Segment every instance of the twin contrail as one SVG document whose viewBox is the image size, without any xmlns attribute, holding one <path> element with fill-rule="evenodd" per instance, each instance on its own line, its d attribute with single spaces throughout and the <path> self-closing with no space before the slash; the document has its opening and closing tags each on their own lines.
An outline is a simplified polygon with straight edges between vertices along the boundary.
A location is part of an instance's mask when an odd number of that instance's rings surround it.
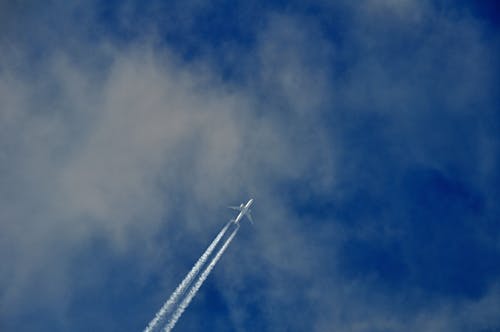
<svg viewBox="0 0 500 332">
<path fill-rule="evenodd" d="M 231 222 L 228 222 L 212 242 L 195 264 L 162 307 L 156 314 L 153 320 L 149 323 L 144 332 L 151 332 L 160 327 L 165 320 L 168 313 L 170 313 L 174 306 L 178 301 L 181 295 L 185 293 L 186 289 L 190 286 L 194 279 L 199 273 L 201 269 L 227 230 Z M 229 239 L 225 242 L 223 247 L 219 251 L 217 255 L 220 257 L 222 255 L 221 251 L 226 250 L 225 249 L 236 233 L 237 227 Z M 205 273 L 211 267 L 209 265 L 200 278 L 201 279 Z M 217 257 L 217 256 L 209 263 L 215 265 L 214 261 Z M 182 313 L 182 311 L 174 323 L 175 323 Z M 192 288 L 188 296 L 193 291 Z"/>
<path fill-rule="evenodd" d="M 215 256 L 207 267 L 200 276 L 197 281 L 190 290 L 184 299 L 180 304 L 168 322 L 167 326 L 165 327 L 164 332 L 168 332 L 172 330 L 176 323 L 190 303 L 193 298 L 204 282 L 226 249 L 233 239 L 239 229 L 239 223 L 237 226 L 219 250 Z"/>
<path fill-rule="evenodd" d="M 198 260 L 184 279 L 178 286 L 166 302 L 156 314 L 153 320 L 149 323 L 144 332 L 151 332 L 154 330 L 162 329 L 168 316 L 169 318 L 164 328 L 164 332 L 171 331 L 188 306 L 223 254 L 239 230 L 241 220 L 245 216 L 253 223 L 250 209 L 255 199 L 250 198 L 247 203 L 236 206 L 232 206 L 229 208 L 239 211 L 237 217 L 226 224 L 202 255 Z M 203 266 L 204 266 L 231 224 L 235 224 L 235 228 L 223 244 L 209 263 L 201 273 Z M 194 285 L 191 285 L 198 274 L 199 276 Z M 189 286 L 191 287 L 187 293 L 186 292 Z M 172 314 L 175 307 L 176 309 Z"/>
</svg>

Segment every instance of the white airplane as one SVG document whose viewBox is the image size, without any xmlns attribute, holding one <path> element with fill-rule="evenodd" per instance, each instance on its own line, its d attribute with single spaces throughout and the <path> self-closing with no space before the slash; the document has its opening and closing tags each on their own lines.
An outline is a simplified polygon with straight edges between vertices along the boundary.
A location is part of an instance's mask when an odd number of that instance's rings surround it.
<svg viewBox="0 0 500 332">
<path fill-rule="evenodd" d="M 241 222 L 242 217 L 246 215 L 250 222 L 253 224 L 253 219 L 251 215 L 251 212 L 250 207 L 255 199 L 252 198 L 245 204 L 242 203 L 240 206 L 229 206 L 229 208 L 235 210 L 239 211 L 239 213 L 236 219 L 232 219 L 232 220 L 235 224 L 239 224 L 240 220 Z"/>
</svg>

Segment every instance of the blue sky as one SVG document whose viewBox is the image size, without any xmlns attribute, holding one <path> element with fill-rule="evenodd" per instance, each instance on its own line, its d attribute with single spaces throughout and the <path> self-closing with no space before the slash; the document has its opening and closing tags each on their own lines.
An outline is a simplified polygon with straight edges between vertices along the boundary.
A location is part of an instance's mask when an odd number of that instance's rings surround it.
<svg viewBox="0 0 500 332">
<path fill-rule="evenodd" d="M 420 1 L 412 0 L 312 1 L 219 1 L 212 3 L 196 1 L 53 1 L 45 3 L 22 1 L 0 4 L 0 261 L 0 330 L 10 331 L 142 331 L 225 222 L 234 215 L 226 207 L 255 197 L 254 227 L 246 223 L 175 328 L 180 331 L 500 331 L 500 205 L 499 13 L 497 1 Z"/>
</svg>

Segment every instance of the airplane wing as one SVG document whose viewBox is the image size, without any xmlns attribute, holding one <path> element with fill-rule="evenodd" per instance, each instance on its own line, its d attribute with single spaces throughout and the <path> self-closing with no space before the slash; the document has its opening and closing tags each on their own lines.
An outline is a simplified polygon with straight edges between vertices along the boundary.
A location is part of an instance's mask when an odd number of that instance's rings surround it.
<svg viewBox="0 0 500 332">
<path fill-rule="evenodd" d="M 240 211 L 240 207 L 238 206 L 228 206 L 229 209 L 231 209 L 235 210 Z"/>
<path fill-rule="evenodd" d="M 252 216 L 249 210 L 245 215 L 246 215 L 251 223 L 254 224 Z"/>
</svg>

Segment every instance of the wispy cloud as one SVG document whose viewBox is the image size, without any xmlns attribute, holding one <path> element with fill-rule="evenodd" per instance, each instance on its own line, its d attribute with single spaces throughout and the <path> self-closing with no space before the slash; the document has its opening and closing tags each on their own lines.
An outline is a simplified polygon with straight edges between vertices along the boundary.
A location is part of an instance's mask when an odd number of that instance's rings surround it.
<svg viewBox="0 0 500 332">
<path fill-rule="evenodd" d="M 226 35 L 211 46 L 205 22 L 218 22 L 214 10 L 196 2 L 164 8 L 156 0 L 141 7 L 128 2 L 115 8 L 97 4 L 36 6 L 1 5 L 0 118 L 0 261 L 7 269 L 0 269 L 0 328 L 8 330 L 99 330 L 135 326 L 138 330 L 165 299 L 151 295 L 173 290 L 191 257 L 198 255 L 222 217 L 225 204 L 255 195 L 257 227 L 243 230 L 213 280 L 220 297 L 229 304 L 222 329 L 244 330 L 251 319 L 264 328 L 361 330 L 456 330 L 458 325 L 478 329 L 499 325 L 490 309 L 498 300 L 498 244 L 498 152 L 497 41 L 480 19 L 446 1 L 439 8 L 429 2 L 380 0 L 349 3 L 277 6 L 221 8 L 241 13 L 231 26 L 239 36 Z M 144 301 L 143 306 L 120 322 L 112 321 L 113 309 L 124 313 L 131 299 Z M 398 285 L 389 284 L 384 276 L 394 276 L 395 266 L 402 266 Z M 203 309 L 185 324 L 195 324 L 205 318 Z M 286 319 L 291 315 L 303 315 L 302 323 Z M 477 275 L 459 279 L 465 270 Z"/>
</svg>

